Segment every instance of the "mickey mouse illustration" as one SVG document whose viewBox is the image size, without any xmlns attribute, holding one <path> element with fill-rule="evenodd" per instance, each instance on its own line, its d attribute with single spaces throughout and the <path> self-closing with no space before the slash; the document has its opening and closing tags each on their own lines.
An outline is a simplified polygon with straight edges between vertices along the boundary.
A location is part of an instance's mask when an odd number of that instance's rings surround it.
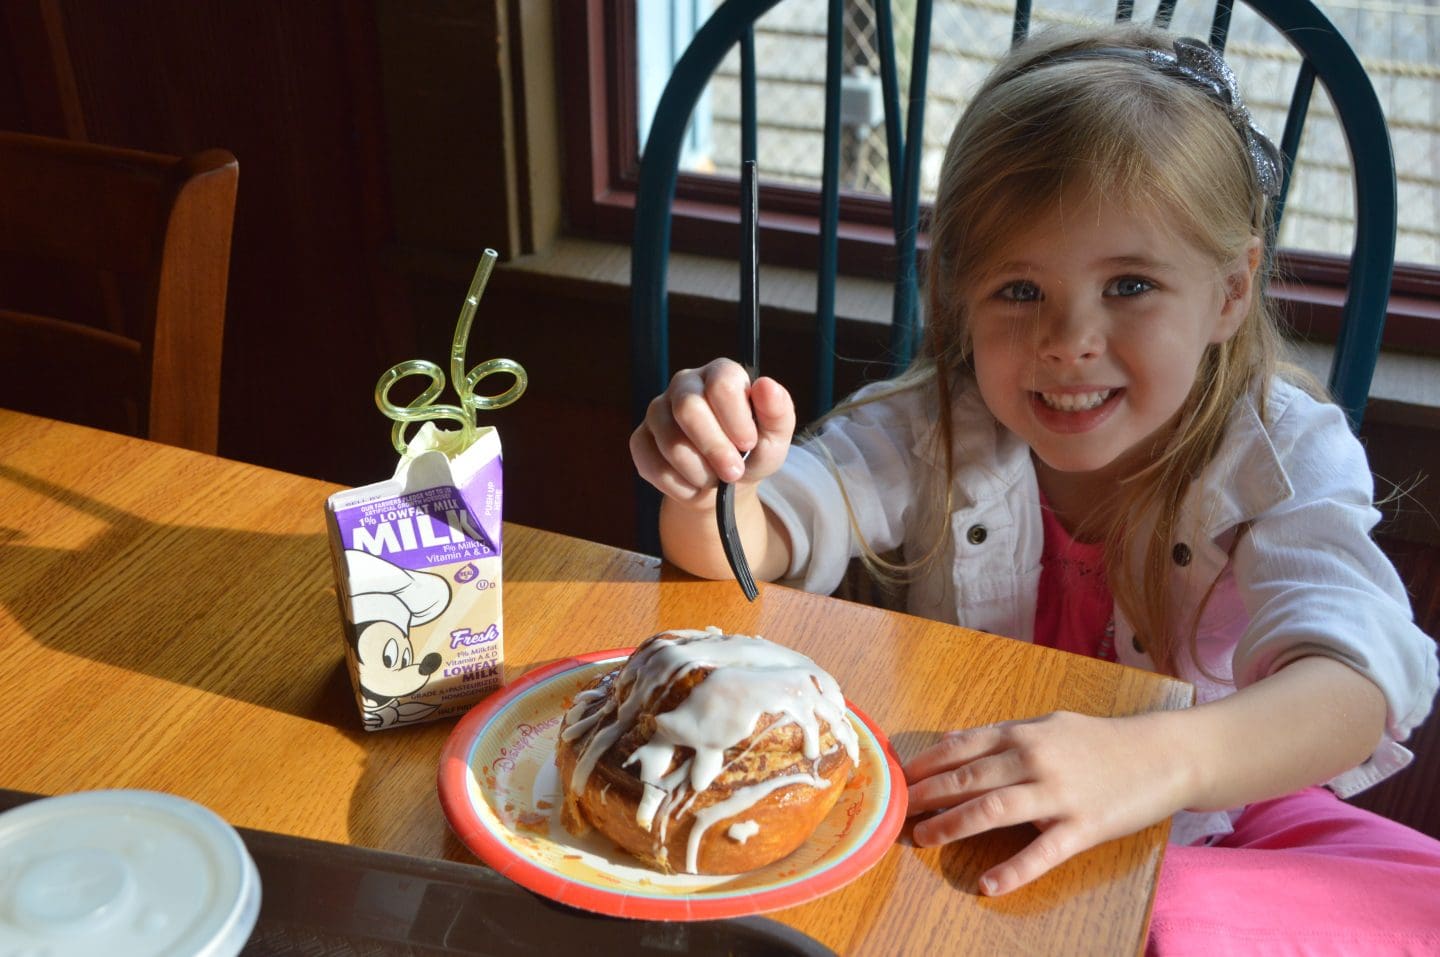
<svg viewBox="0 0 1440 957">
<path fill-rule="evenodd" d="M 433 574 L 405 569 L 361 550 L 345 550 L 344 557 L 351 594 L 346 610 L 351 642 L 357 658 L 357 673 L 365 724 L 369 730 L 425 720 L 438 706 L 405 698 L 420 691 L 443 662 L 440 654 L 432 652 L 416 663 L 410 637 L 411 630 L 437 618 L 448 606 L 452 595 L 445 579 Z"/>
</svg>

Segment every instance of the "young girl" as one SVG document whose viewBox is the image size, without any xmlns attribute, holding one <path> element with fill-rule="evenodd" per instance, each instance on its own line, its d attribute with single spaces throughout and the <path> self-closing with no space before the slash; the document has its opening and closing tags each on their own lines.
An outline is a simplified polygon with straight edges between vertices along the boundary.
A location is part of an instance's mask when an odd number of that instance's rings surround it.
<svg viewBox="0 0 1440 957">
<path fill-rule="evenodd" d="M 1438 684 L 1434 642 L 1415 627 L 1398 576 L 1368 535 L 1378 518 L 1367 460 L 1339 410 L 1279 365 L 1280 338 L 1263 289 L 1268 200 L 1279 189 L 1278 153 L 1247 115 L 1227 66 L 1206 45 L 1137 26 L 1038 38 L 1010 54 L 979 90 L 949 141 L 931 225 L 924 355 L 899 379 L 865 388 L 793 448 L 794 407 L 786 390 L 725 360 L 676 374 L 630 442 L 637 469 L 665 495 L 660 527 L 666 558 L 701 577 L 729 576 L 713 522 L 716 481 L 737 482 L 736 517 L 755 574 L 824 593 L 835 589 L 853 556 L 907 584 L 911 612 L 1182 677 L 1197 687 L 1195 708 L 1112 719 L 1064 713 L 953 732 L 906 764 L 916 843 L 929 846 L 1028 821 L 1040 831 L 1028 846 L 981 877 L 981 892 L 1004 895 L 1089 847 L 1173 816 L 1172 840 L 1152 919 L 1152 946 L 1160 953 L 1238 945 L 1372 954 L 1405 947 L 1440 950 L 1440 842 L 1339 802 L 1409 763 L 1401 743 L 1428 713 Z M 879 557 L 899 548 L 899 565 Z"/>
</svg>

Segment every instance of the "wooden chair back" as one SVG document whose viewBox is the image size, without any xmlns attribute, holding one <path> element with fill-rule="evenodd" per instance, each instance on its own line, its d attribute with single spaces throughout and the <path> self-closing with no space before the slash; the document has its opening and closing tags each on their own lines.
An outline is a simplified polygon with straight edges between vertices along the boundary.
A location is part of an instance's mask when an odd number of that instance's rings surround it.
<svg viewBox="0 0 1440 957">
<path fill-rule="evenodd" d="M 0 405 L 212 453 L 217 449 L 223 329 L 238 170 L 236 158 L 224 150 L 208 150 L 185 158 L 0 131 Z"/>
</svg>

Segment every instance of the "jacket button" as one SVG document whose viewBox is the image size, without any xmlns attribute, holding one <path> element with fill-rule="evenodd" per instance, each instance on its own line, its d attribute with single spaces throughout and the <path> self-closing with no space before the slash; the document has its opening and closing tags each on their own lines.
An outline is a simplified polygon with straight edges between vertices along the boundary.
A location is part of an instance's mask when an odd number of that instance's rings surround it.
<svg viewBox="0 0 1440 957">
<path fill-rule="evenodd" d="M 986 540 L 988 533 L 984 525 L 977 524 L 971 526 L 967 532 L 967 539 L 970 544 L 975 545 L 980 545 Z"/>
<path fill-rule="evenodd" d="M 1175 564 L 1182 567 L 1189 565 L 1192 559 L 1192 554 L 1188 545 L 1182 542 L 1175 545 L 1172 551 L 1172 557 Z"/>
</svg>

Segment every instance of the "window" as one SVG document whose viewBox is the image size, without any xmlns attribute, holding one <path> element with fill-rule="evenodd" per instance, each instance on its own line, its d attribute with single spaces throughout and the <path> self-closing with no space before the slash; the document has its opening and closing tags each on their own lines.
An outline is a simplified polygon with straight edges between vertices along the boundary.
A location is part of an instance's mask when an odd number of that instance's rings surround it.
<svg viewBox="0 0 1440 957">
<path fill-rule="evenodd" d="M 1440 171 L 1440 67 L 1440 7 L 1375 3 L 1364 0 L 1321 0 L 1321 4 L 1362 55 L 1387 114 L 1396 154 L 1400 211 L 1396 274 L 1385 341 L 1393 347 L 1440 351 Z M 642 131 L 658 94 L 656 79 L 684 49 L 687 29 L 699 28 L 715 0 L 587 0 L 586 13 L 564 27 L 570 102 L 589 102 L 588 116 L 573 116 L 568 143 L 589 143 L 591 149 L 571 151 L 589 165 L 571 175 L 570 214 L 575 225 L 595 235 L 626 240 Z M 760 20 L 756 33 L 764 210 L 785 214 L 787 233 L 813 231 L 823 105 L 825 0 L 786 0 Z M 1317 85 L 1281 228 L 1282 271 L 1291 280 L 1276 286 L 1298 328 L 1319 337 L 1333 336 L 1348 266 L 1353 217 L 1348 156 L 1324 88 Z M 888 178 L 884 132 L 877 124 L 873 12 L 870 0 L 846 2 L 847 30 L 841 269 L 854 274 L 878 273 L 888 261 Z M 731 245 L 718 237 L 735 218 L 733 195 L 738 166 L 738 55 L 732 54 L 718 72 L 693 124 L 675 209 L 674 248 L 701 252 Z M 933 17 L 921 200 L 932 198 L 945 140 L 968 95 L 1009 43 L 1010 5 L 978 0 L 937 0 Z M 1285 40 L 1241 3 L 1235 10 L 1227 51 L 1258 123 L 1278 139 L 1299 60 Z M 1050 0 L 1036 5 L 1032 29 L 1059 20 L 1107 19 L 1114 14 L 1110 0 Z M 1182 3 L 1172 27 L 1182 33 L 1205 35 L 1211 3 Z M 806 266 L 813 243 L 764 242 L 768 259 Z M 894 3 L 895 31 L 903 50 L 912 3 Z"/>
</svg>

